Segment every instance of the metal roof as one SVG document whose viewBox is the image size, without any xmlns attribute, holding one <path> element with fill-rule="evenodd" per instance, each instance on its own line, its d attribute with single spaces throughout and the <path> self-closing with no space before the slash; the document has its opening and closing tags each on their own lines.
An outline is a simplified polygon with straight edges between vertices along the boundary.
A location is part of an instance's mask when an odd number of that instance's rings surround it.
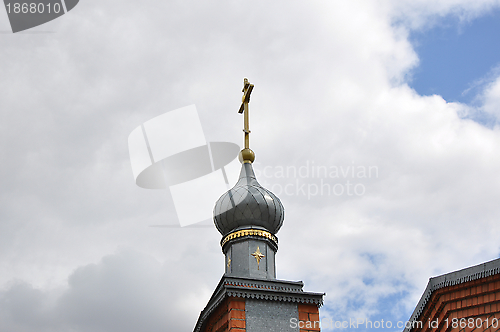
<svg viewBox="0 0 500 332">
<path fill-rule="evenodd" d="M 495 275 L 500 273 L 500 258 L 494 260 L 460 270 L 435 277 L 430 278 L 426 288 L 416 307 L 409 320 L 411 322 L 415 321 L 419 318 L 434 291 L 445 287 L 452 286 L 471 281 Z M 403 332 L 409 332 L 411 328 L 406 327 Z"/>
<path fill-rule="evenodd" d="M 214 211 L 214 223 L 221 234 L 225 236 L 235 229 L 250 228 L 253 226 L 259 226 L 265 228 L 274 235 L 279 230 L 283 223 L 284 217 L 284 208 L 279 198 L 270 191 L 262 187 L 257 181 L 251 163 L 243 163 L 239 179 L 234 187 L 220 197 L 215 206 Z"/>
<path fill-rule="evenodd" d="M 279 301 L 312 304 L 319 306 L 323 305 L 323 297 L 325 293 L 304 292 L 302 289 L 304 283 L 300 281 L 288 281 L 272 279 L 263 279 L 240 277 L 233 277 L 223 276 L 205 308 L 200 314 L 199 318 L 193 332 L 200 332 L 202 328 L 211 314 L 219 305 L 223 300 L 229 297 L 235 297 L 257 299 L 267 301 Z"/>
</svg>

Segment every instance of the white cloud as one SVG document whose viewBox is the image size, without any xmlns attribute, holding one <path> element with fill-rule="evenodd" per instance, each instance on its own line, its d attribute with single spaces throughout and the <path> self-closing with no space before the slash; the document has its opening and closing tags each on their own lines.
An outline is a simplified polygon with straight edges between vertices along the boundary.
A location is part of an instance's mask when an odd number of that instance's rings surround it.
<svg viewBox="0 0 500 332">
<path fill-rule="evenodd" d="M 440 19 L 449 15 L 458 17 L 462 23 L 466 23 L 480 16 L 497 7 L 499 4 L 498 0 L 473 1 L 463 0 L 446 0 L 442 1 L 420 0 L 415 1 L 407 0 L 401 1 L 384 1 L 389 9 L 390 14 L 395 21 L 413 29 L 425 29 L 440 23 Z"/>
<path fill-rule="evenodd" d="M 57 32 L 48 34 L 1 35 L 0 69 L 4 94 L 0 101 L 1 172 L 0 247 L 1 293 L 0 328 L 15 331 L 114 331 L 146 325 L 148 329 L 190 330 L 224 269 L 215 229 L 155 229 L 147 225 L 176 223 L 171 197 L 164 192 L 136 188 L 128 159 L 127 137 L 135 127 L 159 114 L 195 103 L 208 141 L 240 141 L 242 120 L 237 113 L 243 76 L 255 84 L 251 105 L 251 145 L 261 166 L 302 166 L 308 161 L 327 166 L 377 166 L 378 176 L 352 179 L 367 188 L 364 196 L 326 196 L 280 195 L 287 211 L 277 258 L 278 277 L 286 279 L 305 279 L 307 291 L 327 291 L 325 313 L 335 308 L 344 314 L 375 314 L 378 302 L 389 294 L 398 297 L 402 316 L 412 310 L 429 277 L 494 258 L 498 255 L 499 132 L 462 117 L 472 110 L 467 105 L 448 103 L 439 96 L 421 97 L 404 84 L 406 76 L 419 60 L 407 38 L 410 29 L 422 28 L 446 14 L 477 17 L 499 3 L 490 1 L 368 1 L 219 3 L 163 2 L 85 1 L 67 15 L 39 28 Z M 484 91 L 484 110 L 497 115 L 498 81 Z M 262 177 L 269 185 L 286 184 L 296 179 Z M 299 179 L 301 184 L 312 184 L 319 179 Z M 122 246 L 132 249 L 109 255 Z M 357 298 L 360 306 L 349 306 Z"/>
<path fill-rule="evenodd" d="M 498 120 L 500 117 L 500 76 L 497 76 L 494 81 L 485 86 L 484 90 L 480 98 L 482 105 L 481 110 L 492 115 Z"/>
</svg>

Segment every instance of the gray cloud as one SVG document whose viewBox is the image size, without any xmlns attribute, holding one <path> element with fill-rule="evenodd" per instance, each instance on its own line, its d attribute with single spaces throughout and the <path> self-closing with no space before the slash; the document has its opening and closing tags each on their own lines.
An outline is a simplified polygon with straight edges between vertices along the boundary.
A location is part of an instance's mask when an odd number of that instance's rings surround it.
<svg viewBox="0 0 500 332">
<path fill-rule="evenodd" d="M 188 310 L 197 308 L 196 294 L 203 292 L 196 275 L 191 275 L 192 271 L 175 263 L 162 264 L 151 256 L 131 250 L 124 250 L 116 254 L 104 256 L 97 264 L 90 264 L 80 267 L 69 276 L 67 286 L 63 289 L 44 291 L 34 288 L 26 282 L 17 282 L 0 293 L 0 302 L 3 329 L 9 331 L 139 331 L 184 330 L 194 324 L 197 312 Z M 194 283 L 190 289 L 175 286 L 186 281 Z M 190 307 L 186 306 L 186 298 L 191 300 Z"/>
</svg>

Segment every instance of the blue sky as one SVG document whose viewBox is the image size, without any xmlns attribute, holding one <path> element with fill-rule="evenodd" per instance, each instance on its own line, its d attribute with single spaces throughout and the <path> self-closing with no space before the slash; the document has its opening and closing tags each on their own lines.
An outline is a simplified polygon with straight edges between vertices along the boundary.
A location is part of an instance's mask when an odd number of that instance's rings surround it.
<svg viewBox="0 0 500 332">
<path fill-rule="evenodd" d="M 500 10 L 497 9 L 470 21 L 462 20 L 455 15 L 449 15 L 438 20 L 432 28 L 412 32 L 410 39 L 420 59 L 420 64 L 413 72 L 413 78 L 409 84 L 420 94 L 425 95 L 439 94 L 446 100 L 467 103 L 473 103 L 476 95 L 484 85 L 492 80 L 493 71 L 500 63 Z"/>
</svg>

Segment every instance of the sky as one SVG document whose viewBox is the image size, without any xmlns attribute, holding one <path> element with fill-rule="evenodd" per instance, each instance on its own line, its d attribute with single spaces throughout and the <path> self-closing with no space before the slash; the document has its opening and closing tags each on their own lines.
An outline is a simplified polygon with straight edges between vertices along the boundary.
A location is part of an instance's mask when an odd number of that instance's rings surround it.
<svg viewBox="0 0 500 332">
<path fill-rule="evenodd" d="M 251 148 L 257 153 L 254 166 L 259 182 L 279 196 L 285 208 L 285 221 L 278 235 L 277 278 L 304 281 L 306 291 L 326 292 L 320 316 L 340 320 L 358 319 L 407 321 L 431 277 L 499 258 L 500 176 L 500 59 L 498 37 L 500 0 L 465 0 L 239 1 L 102 1 L 84 0 L 64 16 L 24 32 L 12 33 L 6 11 L 0 10 L 0 258 L 0 331 L 39 332 L 191 331 L 225 269 L 216 227 L 180 227 L 170 191 L 142 189 L 135 184 L 128 149 L 128 137 L 135 128 L 158 115 L 195 104 L 207 141 L 242 143 L 242 118 L 238 113 L 244 76 L 254 84 L 251 103 Z M 204 197 L 204 190 L 192 194 L 193 204 Z"/>
<path fill-rule="evenodd" d="M 499 38 L 492 32 L 500 29 L 500 12 L 497 8 L 473 20 L 460 22 L 460 17 L 450 14 L 443 18 L 430 29 L 411 31 L 410 40 L 414 46 L 420 60 L 420 65 L 413 71 L 413 79 L 410 84 L 419 94 L 426 95 L 439 94 L 448 101 L 454 101 L 466 103 L 472 103 L 479 89 L 484 87 L 487 79 L 493 79 L 498 62 L 498 54 L 500 50 Z"/>
</svg>

